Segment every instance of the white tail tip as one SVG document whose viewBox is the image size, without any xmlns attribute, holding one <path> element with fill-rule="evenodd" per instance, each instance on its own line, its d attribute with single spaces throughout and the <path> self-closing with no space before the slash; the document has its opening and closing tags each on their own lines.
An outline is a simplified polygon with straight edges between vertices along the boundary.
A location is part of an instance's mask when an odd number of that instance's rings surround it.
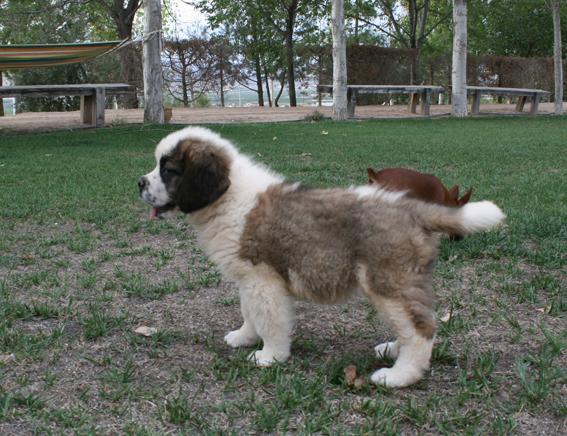
<svg viewBox="0 0 567 436">
<path fill-rule="evenodd" d="M 469 203 L 462 207 L 462 225 L 468 232 L 472 233 L 490 229 L 501 223 L 506 217 L 500 208 L 490 201 L 481 201 L 479 202 Z"/>
</svg>

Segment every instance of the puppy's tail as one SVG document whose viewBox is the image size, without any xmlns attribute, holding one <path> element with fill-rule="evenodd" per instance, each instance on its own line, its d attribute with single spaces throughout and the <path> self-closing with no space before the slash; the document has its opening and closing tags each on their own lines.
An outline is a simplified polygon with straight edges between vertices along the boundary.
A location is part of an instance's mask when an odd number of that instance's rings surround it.
<svg viewBox="0 0 567 436">
<path fill-rule="evenodd" d="M 506 217 L 500 208 L 490 201 L 482 201 L 469 203 L 459 208 L 455 208 L 432 205 L 426 205 L 422 203 L 418 214 L 422 220 L 422 224 L 424 228 L 432 231 L 453 234 L 464 235 L 488 230 L 503 222 Z"/>
</svg>

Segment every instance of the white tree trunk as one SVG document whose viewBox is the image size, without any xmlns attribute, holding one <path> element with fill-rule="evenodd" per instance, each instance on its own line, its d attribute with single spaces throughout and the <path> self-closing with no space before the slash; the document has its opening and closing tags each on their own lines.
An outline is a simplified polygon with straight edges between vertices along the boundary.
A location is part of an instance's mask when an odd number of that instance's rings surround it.
<svg viewBox="0 0 567 436">
<path fill-rule="evenodd" d="M 554 64 L 555 86 L 555 114 L 558 115 L 562 114 L 563 108 L 563 76 L 562 47 L 561 34 L 560 11 L 560 0 L 552 0 L 551 7 L 552 7 L 554 34 Z"/>
<path fill-rule="evenodd" d="M 144 20 L 143 61 L 144 97 L 144 122 L 149 123 L 155 123 L 164 124 L 163 92 L 163 80 L 161 58 L 162 25 L 161 6 L 161 0 L 144 0 Z"/>
<path fill-rule="evenodd" d="M 3 117 L 4 115 L 3 99 L 1 97 L 0 99 L 0 117 Z M 0 69 L 0 87 L 3 86 L 3 73 Z"/>
<path fill-rule="evenodd" d="M 344 25 L 344 0 L 332 0 L 332 10 L 331 23 L 333 42 L 333 119 L 338 120 L 344 120 L 348 118 L 347 101 L 347 76 L 346 53 L 346 39 Z"/>
<path fill-rule="evenodd" d="M 467 117 L 467 105 L 466 74 L 467 58 L 467 0 L 453 0 L 453 30 L 454 28 L 453 41 L 452 74 L 452 115 L 456 117 Z"/>
</svg>

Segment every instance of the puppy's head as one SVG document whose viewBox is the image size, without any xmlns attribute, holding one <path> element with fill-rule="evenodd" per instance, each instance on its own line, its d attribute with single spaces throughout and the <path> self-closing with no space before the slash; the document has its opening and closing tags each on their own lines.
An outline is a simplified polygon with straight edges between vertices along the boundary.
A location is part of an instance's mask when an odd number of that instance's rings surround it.
<svg viewBox="0 0 567 436">
<path fill-rule="evenodd" d="M 157 164 L 153 171 L 141 177 L 138 182 L 141 198 L 152 206 L 151 218 L 158 216 L 165 211 L 177 208 L 186 213 L 191 213 L 207 207 L 219 199 L 227 190 L 230 185 L 229 175 L 231 159 L 229 151 L 223 146 L 227 143 L 217 135 L 205 129 L 195 128 L 189 128 L 172 134 L 165 138 L 158 144 L 155 154 Z"/>
</svg>

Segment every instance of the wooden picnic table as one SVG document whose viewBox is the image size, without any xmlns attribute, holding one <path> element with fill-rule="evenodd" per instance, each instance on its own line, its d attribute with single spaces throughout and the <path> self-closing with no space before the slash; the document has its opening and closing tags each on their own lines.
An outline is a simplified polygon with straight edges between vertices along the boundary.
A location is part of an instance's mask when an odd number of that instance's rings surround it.
<svg viewBox="0 0 567 436">
<path fill-rule="evenodd" d="M 472 114 L 480 114 L 480 103 L 482 95 L 511 96 L 519 96 L 516 106 L 516 112 L 522 112 L 527 99 L 530 98 L 531 102 L 530 114 L 533 115 L 537 114 L 538 107 L 541 97 L 550 95 L 551 93 L 547 91 L 539 89 L 507 88 L 495 87 L 467 86 L 467 95 L 472 97 L 472 103 L 471 110 Z"/>
<path fill-rule="evenodd" d="M 349 117 L 354 117 L 358 94 L 396 94 L 394 93 L 410 94 L 409 113 L 416 113 L 417 99 L 421 101 L 420 113 L 423 115 L 430 115 L 431 95 L 434 93 L 442 93 L 445 91 L 443 87 L 430 85 L 347 85 L 347 106 Z M 333 85 L 319 85 L 317 91 L 332 94 L 333 90 Z"/>
<path fill-rule="evenodd" d="M 104 115 L 106 94 L 120 94 L 133 92 L 133 87 L 126 84 L 74 84 L 70 85 L 33 85 L 11 86 L 0 87 L 0 98 L 17 97 L 23 96 L 36 97 L 73 96 L 81 96 L 81 119 L 83 123 L 98 127 L 104 125 L 105 120 Z"/>
</svg>

